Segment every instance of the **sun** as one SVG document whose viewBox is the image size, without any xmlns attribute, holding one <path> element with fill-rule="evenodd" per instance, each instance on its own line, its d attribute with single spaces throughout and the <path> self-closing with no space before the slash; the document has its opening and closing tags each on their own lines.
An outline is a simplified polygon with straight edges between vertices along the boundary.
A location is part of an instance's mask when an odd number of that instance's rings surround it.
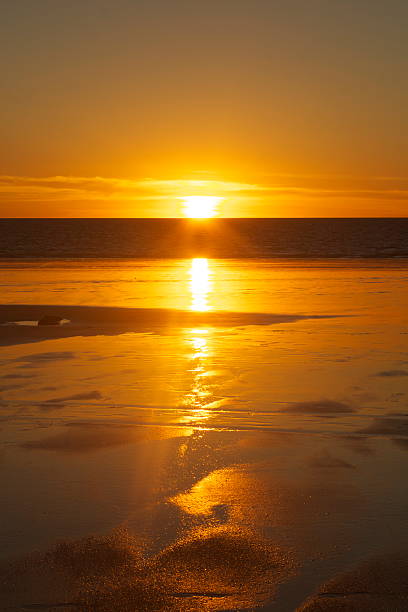
<svg viewBox="0 0 408 612">
<path fill-rule="evenodd" d="M 209 218 L 217 216 L 217 210 L 218 204 L 224 199 L 218 196 L 196 195 L 192 195 L 179 198 L 183 201 L 184 205 L 183 211 L 185 216 L 189 218 Z"/>
</svg>

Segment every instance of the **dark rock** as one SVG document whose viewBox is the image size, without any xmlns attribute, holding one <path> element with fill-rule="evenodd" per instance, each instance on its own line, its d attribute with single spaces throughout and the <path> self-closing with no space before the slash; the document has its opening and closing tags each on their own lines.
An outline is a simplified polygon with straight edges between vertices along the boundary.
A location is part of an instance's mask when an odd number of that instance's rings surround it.
<svg viewBox="0 0 408 612">
<path fill-rule="evenodd" d="M 43 325 L 60 325 L 60 324 L 63 319 L 63 318 L 57 316 L 51 315 L 45 315 L 40 319 L 38 321 L 38 326 Z"/>
</svg>

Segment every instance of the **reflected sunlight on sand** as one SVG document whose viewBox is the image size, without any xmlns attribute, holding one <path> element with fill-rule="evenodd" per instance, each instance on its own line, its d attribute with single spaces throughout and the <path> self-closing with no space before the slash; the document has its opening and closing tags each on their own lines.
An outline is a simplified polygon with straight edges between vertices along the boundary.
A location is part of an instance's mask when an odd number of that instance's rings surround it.
<svg viewBox="0 0 408 612">
<path fill-rule="evenodd" d="M 279 611 L 292 612 L 313 592 L 306 577 L 313 573 L 315 587 L 354 560 L 349 555 L 370 556 L 394 542 L 407 547 L 405 490 L 400 481 L 408 459 L 406 409 L 407 377 L 405 329 L 407 296 L 406 263 L 395 263 L 386 270 L 375 263 L 224 261 L 201 257 L 187 260 L 118 262 L 47 264 L 42 268 L 11 266 L 0 314 L 8 324 L 1 329 L 4 346 L 0 346 L 1 436 L 3 441 L 1 487 L 4 492 L 3 557 L 51 548 L 35 567 L 25 562 L 17 568 L 20 591 L 6 594 L 12 605 L 79 602 L 79 610 L 108 610 L 117 595 L 124 611 L 144 599 L 161 610 L 244 609 L 276 600 Z M 59 327 L 13 325 L 14 321 L 35 319 L 45 313 L 68 317 L 72 323 Z M 78 591 L 74 580 L 65 597 L 57 584 L 72 579 L 69 563 L 82 563 L 81 578 L 92 586 L 89 592 Z M 129 536 L 108 535 L 114 526 L 129 528 Z M 28 289 L 32 306 L 20 304 Z M 55 578 L 55 593 L 43 587 Z M 59 549 L 51 549 L 55 541 L 68 540 Z M 108 578 L 115 575 L 116 592 Z M 4 575 L 15 570 L 5 564 Z M 226 560 L 233 570 L 225 575 Z"/>
</svg>

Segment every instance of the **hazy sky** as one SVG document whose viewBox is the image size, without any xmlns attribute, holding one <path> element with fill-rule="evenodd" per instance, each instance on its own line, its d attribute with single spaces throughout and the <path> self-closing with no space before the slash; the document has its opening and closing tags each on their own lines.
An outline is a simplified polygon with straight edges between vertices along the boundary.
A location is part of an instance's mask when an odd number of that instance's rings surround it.
<svg viewBox="0 0 408 612">
<path fill-rule="evenodd" d="M 0 216 L 176 216 L 180 210 L 180 196 L 205 194 L 225 197 L 220 212 L 228 216 L 408 216 L 408 0 L 0 0 L 0 63 L 1 69 Z"/>
</svg>

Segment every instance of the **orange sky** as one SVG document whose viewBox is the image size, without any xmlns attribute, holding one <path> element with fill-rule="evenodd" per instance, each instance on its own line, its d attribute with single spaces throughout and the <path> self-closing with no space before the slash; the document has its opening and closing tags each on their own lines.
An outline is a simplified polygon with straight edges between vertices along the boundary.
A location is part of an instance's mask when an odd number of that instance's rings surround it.
<svg viewBox="0 0 408 612">
<path fill-rule="evenodd" d="M 182 214 L 181 196 L 208 195 L 224 197 L 218 212 L 223 216 L 407 216 L 408 206 L 408 79 L 408 42 L 404 26 L 408 18 L 408 4 L 402 0 L 311 0 L 253 0 L 210 0 L 206 2 L 110 0 L 71 0 L 68 4 L 51 0 L 20 0 L 3 7 L 0 28 L 0 60 L 2 75 L 0 162 L 0 215 L 8 217 L 177 216 Z"/>
</svg>

